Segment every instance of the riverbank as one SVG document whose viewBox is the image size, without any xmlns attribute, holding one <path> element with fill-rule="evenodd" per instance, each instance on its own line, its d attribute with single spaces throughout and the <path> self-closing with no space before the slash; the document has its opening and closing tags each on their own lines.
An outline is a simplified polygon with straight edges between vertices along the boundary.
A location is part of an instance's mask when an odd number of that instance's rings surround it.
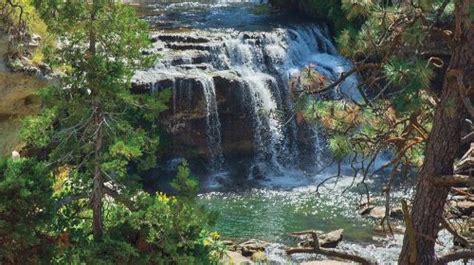
<svg viewBox="0 0 474 265">
<path fill-rule="evenodd" d="M 308 230 L 319 230 L 323 234 L 342 229 L 342 239 L 336 245 L 336 250 L 367 257 L 381 264 L 396 264 L 403 240 L 404 225 L 402 220 L 403 216 L 397 208 L 401 199 L 411 197 L 411 189 L 398 189 L 392 193 L 392 206 L 391 223 L 394 233 L 393 237 L 387 229 L 383 230 L 379 224 L 385 212 L 384 203 L 384 197 L 378 195 L 379 189 L 373 188 L 370 192 L 372 196 L 372 205 L 376 209 L 364 214 L 364 207 L 359 206 L 363 192 L 355 187 L 347 189 L 352 182 L 352 177 L 343 177 L 337 182 L 329 182 L 316 192 L 318 181 L 314 184 L 285 190 L 276 188 L 254 189 L 242 192 L 213 192 L 200 195 L 199 201 L 209 209 L 219 213 L 219 218 L 214 229 L 220 232 L 230 251 L 236 252 L 251 260 L 253 253 L 241 252 L 242 244 L 249 241 L 258 241 L 260 246 L 265 245 L 264 249 L 258 248 L 264 255 L 266 260 L 272 264 L 301 264 L 308 261 L 319 260 L 327 260 L 325 256 L 304 254 L 286 255 L 286 249 L 297 246 L 301 240 L 289 235 L 293 232 Z M 453 236 L 445 229 L 440 232 L 437 245 L 437 253 L 444 254 L 452 251 L 455 246 Z M 452 218 L 454 223 L 470 217 L 465 215 Z"/>
</svg>

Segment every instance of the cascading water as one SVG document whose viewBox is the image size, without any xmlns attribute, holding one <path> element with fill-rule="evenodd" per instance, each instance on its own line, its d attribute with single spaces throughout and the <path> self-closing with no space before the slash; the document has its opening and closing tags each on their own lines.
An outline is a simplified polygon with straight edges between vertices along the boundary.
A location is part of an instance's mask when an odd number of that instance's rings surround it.
<svg viewBox="0 0 474 265">
<path fill-rule="evenodd" d="M 221 169 L 224 162 L 221 143 L 221 125 L 219 119 L 216 97 L 215 86 L 212 78 L 205 76 L 201 81 L 206 102 L 206 107 L 207 113 L 206 117 L 207 123 L 208 143 L 210 154 L 211 168 L 213 171 L 217 171 Z"/>
<path fill-rule="evenodd" d="M 278 22 L 263 20 L 259 17 L 239 16 L 239 12 L 250 12 L 246 9 L 235 8 L 228 12 L 229 2 L 262 2 L 260 1 L 203 1 L 190 3 L 158 4 L 154 5 L 160 16 L 149 16 L 150 21 L 168 27 L 154 33 L 154 50 L 164 56 L 153 69 L 137 73 L 135 78 L 137 86 L 150 86 L 158 90 L 169 87 L 173 88 L 173 116 L 180 121 L 184 120 L 182 113 L 187 113 L 188 121 L 178 122 L 169 127 L 176 131 L 191 124 L 188 120 L 203 117 L 206 125 L 207 143 L 207 156 L 211 170 L 218 171 L 222 169 L 225 156 L 233 155 L 228 146 L 236 148 L 231 141 L 245 141 L 244 137 L 236 139 L 234 135 L 229 139 L 229 131 L 237 129 L 232 127 L 232 119 L 242 119 L 245 127 L 252 132 L 253 154 L 247 173 L 252 178 L 286 175 L 301 167 L 300 157 L 305 156 L 320 158 L 321 149 L 318 130 L 308 125 L 301 126 L 296 123 L 294 116 L 295 103 L 292 98 L 289 86 L 290 76 L 298 76 L 301 68 L 310 63 L 329 78 L 335 79 L 350 66 L 347 61 L 338 56 L 325 27 L 318 24 Z M 343 92 L 356 98 L 355 88 L 356 82 L 355 78 L 350 78 L 340 86 Z M 236 15 L 242 20 L 250 19 L 252 27 L 240 25 L 230 27 L 225 23 L 233 23 Z M 237 110 L 227 108 L 230 101 L 236 102 L 244 112 L 237 114 Z M 234 89 L 239 96 L 234 98 L 229 98 L 229 84 L 237 84 Z M 177 13 L 182 14 L 179 23 L 169 23 Z M 180 33 L 178 28 L 192 24 L 193 29 Z M 201 111 L 194 110 L 200 106 L 198 98 L 202 98 L 205 105 Z M 306 142 L 301 141 L 301 135 L 309 136 Z M 224 84 L 215 82 L 223 79 L 227 80 Z M 217 29 L 216 20 L 223 23 Z M 200 111 L 205 112 L 199 117 Z M 233 13 L 232 17 L 225 16 Z"/>
</svg>

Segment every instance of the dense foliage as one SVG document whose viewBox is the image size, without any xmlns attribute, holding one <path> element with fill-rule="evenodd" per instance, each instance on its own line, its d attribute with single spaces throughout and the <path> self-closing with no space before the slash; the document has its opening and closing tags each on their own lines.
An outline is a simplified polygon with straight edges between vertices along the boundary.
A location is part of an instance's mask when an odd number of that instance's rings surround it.
<svg viewBox="0 0 474 265">
<path fill-rule="evenodd" d="M 48 26 L 48 31 L 58 37 L 58 45 L 44 48 L 45 59 L 59 74 L 59 81 L 40 92 L 43 104 L 41 114 L 25 118 L 21 134 L 27 145 L 25 153 L 32 157 L 0 163 L 0 195 L 2 199 L 0 211 L 1 262 L 8 264 L 42 263 L 73 264 L 212 264 L 221 256 L 223 248 L 218 241 L 218 234 L 206 231 L 215 218 L 194 202 L 198 185 L 185 164 L 179 167 L 177 177 L 173 184 L 178 193 L 176 197 L 160 194 L 146 194 L 142 188 L 141 173 L 156 165 L 159 145 L 158 122 L 160 113 L 165 110 L 170 94 L 167 90 L 160 93 L 136 95 L 131 92 L 131 79 L 135 70 L 152 65 L 157 57 L 144 55 L 143 50 L 149 47 L 148 25 L 137 17 L 133 9 L 113 1 L 41 1 L 27 2 L 24 8 L 32 9 Z"/>
<path fill-rule="evenodd" d="M 445 42 L 437 35 L 429 34 L 435 24 L 449 23 L 449 12 L 452 8 L 451 3 L 439 12 L 439 7 L 444 1 L 435 1 L 429 6 L 408 5 L 403 6 L 372 1 L 342 1 L 340 7 L 345 13 L 348 20 L 365 21 L 357 32 L 351 27 L 341 30 L 337 38 L 338 48 L 342 54 L 353 60 L 354 64 L 353 71 L 362 77 L 358 90 L 363 98 L 358 101 L 327 101 L 313 95 L 326 92 L 325 84 L 316 83 L 317 75 L 303 75 L 302 87 L 303 91 L 300 109 L 304 114 L 304 118 L 309 121 L 318 121 L 330 134 L 329 146 L 338 161 L 348 158 L 354 164 L 362 165 L 360 169 L 365 178 L 377 157 L 388 151 L 394 155 L 394 159 L 382 167 L 374 169 L 375 173 L 390 167 L 395 171 L 402 169 L 403 174 L 408 174 L 421 168 L 424 155 L 425 144 L 432 126 L 432 119 L 440 87 L 435 85 L 435 79 L 446 57 L 439 57 L 431 52 L 435 45 L 440 49 L 448 49 Z M 332 80 L 336 82 L 343 81 L 345 77 L 341 76 L 340 80 Z M 312 84 L 308 88 L 304 83 Z"/>
<path fill-rule="evenodd" d="M 33 264 L 46 262 L 52 257 L 54 248 L 55 238 L 49 235 L 48 233 L 52 224 L 53 217 L 52 178 L 45 163 L 36 161 L 32 159 L 21 158 L 13 160 L 12 159 L 0 161 L 0 263 L 5 264 L 19 264 L 24 263 Z"/>
</svg>

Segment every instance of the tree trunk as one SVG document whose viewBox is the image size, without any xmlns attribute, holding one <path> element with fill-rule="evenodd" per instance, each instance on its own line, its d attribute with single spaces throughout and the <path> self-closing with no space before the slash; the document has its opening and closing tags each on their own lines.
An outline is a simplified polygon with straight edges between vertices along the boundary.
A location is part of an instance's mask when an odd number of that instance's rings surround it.
<svg viewBox="0 0 474 265">
<path fill-rule="evenodd" d="M 93 218 L 93 235 L 95 240 L 99 242 L 102 238 L 103 232 L 102 201 L 103 195 L 103 181 L 101 172 L 100 159 L 100 154 L 102 147 L 102 116 L 100 112 L 100 107 L 96 106 L 96 111 L 97 113 L 94 122 L 97 127 L 97 130 L 95 138 L 95 148 L 94 167 L 93 190 L 92 198 Z"/>
<path fill-rule="evenodd" d="M 453 164 L 460 146 L 462 119 L 465 114 L 461 92 L 461 85 L 459 80 L 468 79 L 464 74 L 472 57 L 472 49 L 474 45 L 472 35 L 472 24 L 469 19 L 469 0 L 456 0 L 455 12 L 456 28 L 454 36 L 454 46 L 451 59 L 445 78 L 440 102 L 436 109 L 431 133 L 427 145 L 424 163 L 419 175 L 411 216 L 412 228 L 406 228 L 402 251 L 399 258 L 399 264 L 435 264 L 437 259 L 435 253 L 434 246 L 443 216 L 444 207 L 450 188 L 445 186 L 436 186 L 432 180 L 445 175 L 453 175 Z"/>
<path fill-rule="evenodd" d="M 103 133 L 102 122 L 103 118 L 102 111 L 99 101 L 98 94 L 98 87 L 94 86 L 95 81 L 92 77 L 88 83 L 90 87 L 93 98 L 92 103 L 92 107 L 94 114 L 93 122 L 95 130 L 94 139 L 94 159 L 93 161 L 94 167 L 93 188 L 91 201 L 93 213 L 93 232 L 94 240 L 98 241 L 102 240 L 103 232 L 102 200 L 104 195 L 103 192 L 103 182 L 101 170 L 101 152 L 103 141 Z M 96 13 L 98 9 L 97 1 L 92 1 L 91 19 L 91 26 L 89 30 L 89 47 L 88 51 L 91 59 L 96 55 L 96 32 L 93 24 L 96 19 Z"/>
</svg>

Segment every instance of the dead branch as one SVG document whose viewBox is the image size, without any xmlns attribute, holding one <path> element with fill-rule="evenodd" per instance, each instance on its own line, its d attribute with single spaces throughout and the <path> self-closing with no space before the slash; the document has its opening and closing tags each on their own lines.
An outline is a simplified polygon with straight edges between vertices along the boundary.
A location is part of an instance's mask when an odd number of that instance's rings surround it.
<svg viewBox="0 0 474 265">
<path fill-rule="evenodd" d="M 397 171 L 400 164 L 401 163 L 397 163 L 392 170 L 390 177 L 389 182 L 385 190 L 386 195 L 385 202 L 385 212 L 384 216 L 381 221 L 380 225 L 385 229 L 384 227 L 384 223 L 386 223 L 390 233 L 393 237 L 393 230 L 390 223 L 390 209 L 391 189 L 394 183 Z"/>
<path fill-rule="evenodd" d="M 337 168 L 338 170 L 336 175 L 329 177 L 325 179 L 317 185 L 316 189 L 316 193 L 318 193 L 321 186 L 322 186 L 328 181 L 335 178 L 338 179 L 340 176 L 341 178 L 341 161 L 338 161 L 337 166 Z"/>
<path fill-rule="evenodd" d="M 82 199 L 87 198 L 87 193 L 78 193 L 80 194 L 75 194 L 65 197 L 62 198 L 57 201 L 55 205 L 57 209 L 61 208 L 61 207 L 79 200 Z"/>
<path fill-rule="evenodd" d="M 368 64 L 363 64 L 356 66 L 350 70 L 346 72 L 341 73 L 338 79 L 329 85 L 323 88 L 317 90 L 313 92 L 313 94 L 322 93 L 331 90 L 339 85 L 343 82 L 350 76 L 355 73 L 364 70 L 372 68 L 375 68 L 380 66 L 379 64 L 371 63 L 366 63 Z"/>
<path fill-rule="evenodd" d="M 297 236 L 310 234 L 313 240 L 312 243 L 312 247 L 302 248 L 289 248 L 285 251 L 289 255 L 299 253 L 321 254 L 329 257 L 334 257 L 338 258 L 352 261 L 357 262 L 364 265 L 372 265 L 377 263 L 364 257 L 339 251 L 319 247 L 319 242 L 317 232 L 313 230 L 308 230 L 310 231 L 306 231 L 291 233 L 291 235 Z"/>
<path fill-rule="evenodd" d="M 474 142 L 474 131 L 473 131 L 469 133 L 463 137 L 462 137 L 461 141 L 464 145 L 465 144 L 469 143 Z"/>
<path fill-rule="evenodd" d="M 468 240 L 457 232 L 457 231 L 449 222 L 444 216 L 441 221 L 442 226 L 449 232 L 463 245 L 469 247 L 469 245 L 470 245 Z"/>
<path fill-rule="evenodd" d="M 460 251 L 456 251 L 440 257 L 438 258 L 437 265 L 444 265 L 454 261 L 464 259 L 462 260 L 474 259 L 474 250 L 462 250 Z"/>
<path fill-rule="evenodd" d="M 465 175 L 450 175 L 446 176 L 442 176 L 435 178 L 432 179 L 433 184 L 437 186 L 452 186 L 463 185 L 474 186 L 474 177 L 472 177 Z"/>
</svg>

